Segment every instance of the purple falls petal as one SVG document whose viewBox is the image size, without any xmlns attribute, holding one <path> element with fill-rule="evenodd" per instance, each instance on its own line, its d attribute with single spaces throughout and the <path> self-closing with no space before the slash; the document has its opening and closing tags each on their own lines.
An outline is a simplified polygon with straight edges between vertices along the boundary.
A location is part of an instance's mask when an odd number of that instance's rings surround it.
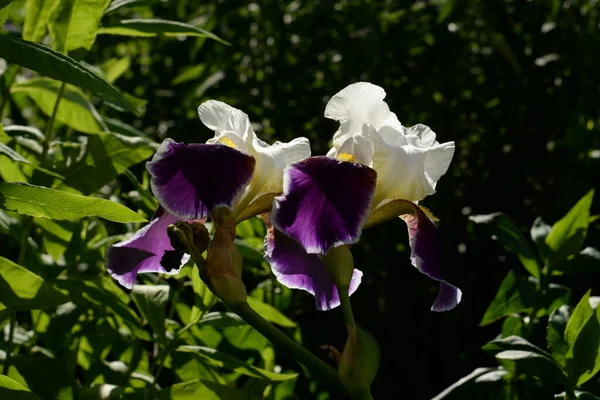
<svg viewBox="0 0 600 400">
<path fill-rule="evenodd" d="M 147 163 L 147 168 L 151 176 L 151 184 L 153 192 L 160 204 L 170 213 L 184 220 L 193 220 L 206 217 L 216 208 L 222 206 L 232 209 L 252 177 L 255 164 L 254 157 L 224 145 L 212 144 L 192 144 L 188 145 L 177 143 L 170 139 L 166 139 L 161 145 L 151 162 Z"/>
<path fill-rule="evenodd" d="M 312 157 L 289 166 L 284 173 L 284 191 L 282 196 L 276 197 L 273 205 L 271 221 L 276 228 L 299 242 L 309 254 L 325 254 L 333 247 L 344 244 L 351 244 L 357 242 L 371 206 L 376 183 L 376 173 L 373 169 L 357 163 L 340 161 L 329 157 Z"/>
<path fill-rule="evenodd" d="M 179 268 L 166 271 L 161 265 L 161 259 L 166 251 L 173 250 L 166 230 L 168 225 L 175 223 L 179 219 L 159 207 L 149 224 L 137 231 L 133 237 L 128 240 L 114 244 L 106 250 L 106 268 L 113 278 L 126 288 L 133 288 L 138 273 L 154 272 L 159 273 L 176 274 L 179 270 L 189 259 L 189 255 L 184 256 Z"/>
<path fill-rule="evenodd" d="M 315 254 L 308 254 L 298 242 L 279 231 L 270 225 L 265 240 L 265 257 L 278 281 L 289 288 L 305 290 L 315 296 L 316 309 L 323 310 L 328 310 L 339 306 L 340 302 L 338 292 L 319 256 Z M 358 288 L 362 277 L 362 272 L 355 268 L 349 290 L 350 295 Z"/>
<path fill-rule="evenodd" d="M 419 205 L 405 200 L 396 200 L 409 203 L 415 212 L 399 215 L 407 223 L 408 229 L 410 246 L 412 251 L 411 258 L 412 263 L 420 272 L 441 283 L 440 289 L 431 310 L 440 312 L 450 310 L 460 303 L 462 296 L 462 291 L 444 280 L 442 256 L 440 239 L 436 228 L 433 222 Z"/>
</svg>

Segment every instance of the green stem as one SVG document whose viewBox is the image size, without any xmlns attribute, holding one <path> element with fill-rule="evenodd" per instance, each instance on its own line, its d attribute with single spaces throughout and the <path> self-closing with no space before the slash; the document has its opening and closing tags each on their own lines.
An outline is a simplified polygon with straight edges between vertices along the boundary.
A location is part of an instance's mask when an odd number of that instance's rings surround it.
<svg viewBox="0 0 600 400">
<path fill-rule="evenodd" d="M 353 328 L 356 326 L 350 301 L 349 294 L 349 287 L 345 287 L 339 286 L 338 290 L 343 316 L 348 329 Z"/>
<path fill-rule="evenodd" d="M 284 348 L 293 355 L 296 360 L 303 365 L 313 373 L 323 378 L 333 386 L 341 391 L 345 391 L 340 383 L 338 379 L 336 370 L 315 356 L 270 323 L 250 307 L 247 302 L 230 305 L 234 312 L 239 315 L 242 319 L 264 336 L 276 345 Z"/>
<path fill-rule="evenodd" d="M 45 140 L 41 159 L 43 163 L 46 157 L 50 147 L 50 143 L 53 137 L 53 129 L 55 120 L 58 110 L 60 102 L 66 86 L 66 82 L 62 82 L 58 92 L 57 97 L 55 101 L 52 114 L 45 131 Z"/>
</svg>

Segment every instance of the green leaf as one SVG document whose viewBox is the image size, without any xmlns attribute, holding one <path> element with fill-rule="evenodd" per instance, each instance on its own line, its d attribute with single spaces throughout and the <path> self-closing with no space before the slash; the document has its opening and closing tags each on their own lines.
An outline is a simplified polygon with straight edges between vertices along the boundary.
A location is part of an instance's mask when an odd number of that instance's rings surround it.
<svg viewBox="0 0 600 400">
<path fill-rule="evenodd" d="M 282 381 L 295 378 L 299 375 L 295 373 L 277 373 L 265 370 L 246 363 L 234 357 L 214 349 L 202 346 L 194 346 L 184 345 L 186 346 L 181 346 L 176 349 L 178 351 L 194 353 L 201 357 L 211 365 L 224 368 L 229 369 L 241 374 L 257 378 L 267 379 L 273 381 Z"/>
<path fill-rule="evenodd" d="M 570 255 L 575 254 L 580 251 L 587 234 L 590 217 L 590 210 L 594 194 L 594 190 L 590 190 L 586 195 L 582 197 L 570 211 L 560 220 L 553 226 L 545 241 L 547 245 L 553 252 L 550 263 L 554 264 L 561 261 Z"/>
<path fill-rule="evenodd" d="M 591 247 L 587 247 L 575 256 L 561 262 L 554 264 L 552 273 L 555 275 L 559 275 L 563 274 L 567 275 L 600 274 L 600 251 Z"/>
<path fill-rule="evenodd" d="M 484 224 L 488 225 L 489 232 L 492 237 L 503 245 L 506 250 L 515 253 L 519 258 L 522 264 L 532 276 L 539 278 L 541 267 L 535 254 L 526 240 L 523 236 L 518 228 L 509 217 L 502 213 L 494 213 L 487 215 L 477 215 L 469 217 L 470 220 L 478 224 Z"/>
<path fill-rule="evenodd" d="M 583 297 L 574 310 L 566 326 L 564 335 L 565 341 L 568 347 L 568 351 L 566 355 L 565 368 L 571 382 L 578 386 L 581 385 L 593 377 L 600 369 L 600 329 L 600 308 L 595 300 L 595 309 L 590 303 L 590 290 Z"/>
<path fill-rule="evenodd" d="M 45 281 L 39 276 L 23 267 L 16 264 L 6 258 L 0 257 L 0 309 L 7 309 L 17 311 L 26 311 L 34 309 L 43 309 L 55 307 L 68 301 L 67 297 L 59 291 L 51 284 Z"/>
<path fill-rule="evenodd" d="M 70 242 L 73 235 L 73 231 L 75 228 L 75 224 L 69 221 L 55 221 L 43 218 L 36 218 L 35 221 L 36 226 L 40 227 L 43 233 L 42 236 L 42 240 L 45 249 L 55 261 L 58 261 L 65 252 Z"/>
<path fill-rule="evenodd" d="M 56 285 L 69 291 L 70 295 L 77 304 L 84 304 L 89 303 L 100 315 L 113 314 L 117 316 L 123 323 L 129 327 L 134 335 L 143 340 L 151 340 L 151 337 L 143 327 L 139 318 L 132 309 L 118 299 L 119 298 L 109 291 L 99 287 L 91 281 L 82 279 L 65 279 L 57 281 Z"/>
<path fill-rule="evenodd" d="M 193 380 L 188 382 L 178 383 L 170 387 L 164 388 L 160 393 L 159 400 L 195 400 L 199 399 L 206 400 L 248 400 L 255 399 L 250 394 L 231 387 L 207 380 Z"/>
<path fill-rule="evenodd" d="M 237 238 L 233 240 L 237 246 L 243 259 L 248 260 L 259 261 L 259 262 L 264 260 L 264 256 L 263 253 L 252 246 L 246 241 Z M 248 223 L 248 220 L 243 221 Z"/>
<path fill-rule="evenodd" d="M 164 343 L 166 337 L 165 334 L 166 307 L 169 297 L 169 285 L 156 285 L 152 286 L 146 285 L 134 285 L 132 289 L 132 298 L 140 311 L 147 321 L 151 328 L 157 335 L 160 341 Z"/>
<path fill-rule="evenodd" d="M 54 48 L 59 51 L 65 54 L 76 55 L 80 60 L 94 44 L 102 15 L 110 0 L 58 0 L 58 3 L 53 8 L 48 21 L 48 28 L 54 42 Z"/>
<path fill-rule="evenodd" d="M 194 305 L 192 308 L 190 319 L 192 322 L 199 321 L 202 315 L 208 311 L 216 301 L 216 298 L 203 281 L 201 280 L 198 267 L 194 264 L 191 277 L 194 294 Z"/>
<path fill-rule="evenodd" d="M 501 368 L 478 368 L 468 375 L 462 378 L 431 399 L 434 400 L 448 400 L 455 399 L 476 398 L 480 399 L 487 398 L 482 395 L 478 396 L 474 396 L 474 386 L 491 386 L 494 388 L 498 387 L 497 382 L 501 381 L 508 372 L 500 367 Z"/>
<path fill-rule="evenodd" d="M 73 59 L 61 53 L 39 44 L 19 39 L 9 35 L 0 35 L 0 57 L 10 63 L 14 63 L 35 71 L 50 78 L 71 84 L 90 91 L 104 100 L 110 101 L 130 111 L 137 112 L 137 110 L 123 94 L 104 79 Z"/>
<path fill-rule="evenodd" d="M 514 314 L 518 314 L 531 308 L 544 308 L 549 313 L 567 302 L 570 296 L 570 290 L 566 287 L 554 284 L 550 284 L 548 290 L 544 293 L 539 293 L 537 287 L 537 282 L 534 278 L 526 279 L 524 277 L 517 275 L 514 271 L 510 271 L 501 284 L 495 297 L 483 316 L 480 326 L 484 326 L 494 322 L 501 318 Z"/>
<path fill-rule="evenodd" d="M 146 222 L 144 218 L 121 204 L 100 198 L 88 197 L 53 189 L 21 183 L 12 183 L 0 182 L 0 208 L 37 217 L 62 220 L 76 220 L 86 217 L 95 216 L 116 222 Z"/>
<path fill-rule="evenodd" d="M 31 392 L 28 388 L 12 379 L 4 375 L 0 375 L 0 399 L 5 400 L 40 400 L 40 398 Z"/>
<path fill-rule="evenodd" d="M 12 0 L 8 1 L 9 2 L 4 1 L 1 3 L 7 3 L 5 4 L 0 5 L 0 31 L 1 31 L 10 13 L 12 6 Z M 0 72 L 0 76 L 2 75 Z"/>
<path fill-rule="evenodd" d="M 25 16 L 22 36 L 24 40 L 39 42 L 45 35 L 47 31 L 47 24 L 50 13 L 58 0 L 26 0 L 25 5 Z"/>
<path fill-rule="evenodd" d="M 533 224 L 531 228 L 530 233 L 531 238 L 535 244 L 540 255 L 543 261 L 547 261 L 551 255 L 551 251 L 545 242 L 546 237 L 547 237 L 551 230 L 551 227 L 543 221 L 541 217 L 537 217 Z"/>
<path fill-rule="evenodd" d="M 105 14 L 112 12 L 125 6 L 130 6 L 134 7 L 138 6 L 155 4 L 160 2 L 160 0 L 113 0 L 105 11 Z"/>
<path fill-rule="evenodd" d="M 438 14 L 437 23 L 440 23 L 446 20 L 452 13 L 455 7 L 458 2 L 457 0 L 444 0 L 441 7 L 440 13 Z"/>
<path fill-rule="evenodd" d="M 93 134 L 106 130 L 104 123 L 90 100 L 83 91 L 76 87 L 67 84 L 61 98 L 56 116 L 57 120 L 78 131 Z M 36 78 L 14 85 L 10 89 L 11 93 L 26 93 L 48 117 L 52 115 L 61 83 L 47 78 Z"/>
<path fill-rule="evenodd" d="M 126 72 L 130 67 L 131 61 L 129 57 L 124 57 L 120 59 L 111 59 L 103 64 L 102 68 L 105 74 L 105 77 L 108 82 L 112 83 Z"/>
<path fill-rule="evenodd" d="M 96 135 L 87 137 L 87 146 L 85 146 L 85 153 L 78 155 L 78 160 L 59 170 L 64 177 L 64 181 L 54 186 L 58 189 L 69 187 L 76 189 L 84 194 L 94 193 L 105 185 L 111 182 L 128 168 L 150 158 L 155 151 L 151 143 L 144 139 L 124 136 L 112 133 L 100 133 Z"/>
<path fill-rule="evenodd" d="M 220 42 L 226 44 L 230 44 L 212 33 L 200 28 L 182 22 L 156 19 L 132 19 L 130 20 L 124 20 L 118 23 L 105 26 L 99 29 L 98 34 L 106 34 L 127 36 L 140 37 L 152 37 L 162 35 L 167 37 L 184 36 L 206 37 Z"/>
<path fill-rule="evenodd" d="M 565 360 L 569 347 L 564 338 L 564 334 L 570 315 L 570 311 L 568 306 L 564 305 L 557 309 L 550 315 L 546 338 L 548 346 L 552 355 L 559 365 L 565 367 Z"/>
<path fill-rule="evenodd" d="M 284 315 L 278 310 L 270 305 L 251 297 L 248 297 L 248 304 L 258 313 L 264 318 L 268 321 L 281 326 L 286 327 L 296 327 L 297 323 L 294 322 Z"/>
<path fill-rule="evenodd" d="M 566 382 L 566 377 L 561 367 L 547 352 L 532 344 L 523 338 L 516 336 L 511 336 L 506 338 L 492 341 L 483 346 L 484 350 L 493 354 L 500 360 L 507 360 L 513 362 L 519 369 L 519 373 L 524 372 L 539 378 L 543 381 L 553 381 Z"/>
</svg>

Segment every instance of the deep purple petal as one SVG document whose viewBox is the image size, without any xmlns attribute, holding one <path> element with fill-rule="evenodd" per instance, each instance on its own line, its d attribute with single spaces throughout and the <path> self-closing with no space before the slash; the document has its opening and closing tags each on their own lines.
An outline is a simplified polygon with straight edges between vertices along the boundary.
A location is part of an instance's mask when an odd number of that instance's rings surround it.
<svg viewBox="0 0 600 400">
<path fill-rule="evenodd" d="M 134 285 L 138 273 L 152 272 L 174 274 L 178 272 L 181 267 L 168 271 L 161 266 L 161 259 L 166 251 L 173 250 L 166 230 L 168 225 L 175 223 L 179 219 L 159 207 L 149 224 L 137 231 L 133 237 L 128 240 L 114 244 L 106 250 L 106 268 L 113 278 L 126 288 L 130 288 Z M 185 264 L 189 259 L 189 255 L 184 255 L 181 265 Z"/>
<path fill-rule="evenodd" d="M 357 163 L 340 161 L 329 157 L 312 157 L 287 167 L 284 174 L 284 191 L 282 196 L 275 198 L 272 211 L 272 222 L 279 230 L 298 241 L 309 254 L 325 254 L 333 247 L 344 244 L 351 244 L 357 242 L 369 211 L 376 184 L 376 172 L 370 168 Z"/>
<path fill-rule="evenodd" d="M 224 145 L 212 144 L 194 144 L 188 145 L 177 143 L 170 139 L 166 139 L 161 145 L 151 162 L 147 163 L 147 168 L 151 176 L 151 184 L 154 195 L 162 206 L 170 213 L 182 219 L 191 220 L 207 217 L 216 207 L 223 206 L 232 209 L 252 177 L 255 164 L 254 157 Z"/>
<path fill-rule="evenodd" d="M 461 290 L 445 281 L 444 278 L 442 256 L 440 239 L 436 228 L 433 222 L 421 208 L 417 204 L 404 200 L 399 200 L 411 204 L 414 211 L 413 213 L 404 214 L 400 216 L 407 224 L 409 235 L 409 240 L 412 252 L 411 257 L 412 264 L 422 273 L 433 279 L 441 282 L 440 290 L 432 307 L 432 311 L 447 311 L 452 309 L 461 302 L 462 294 Z"/>
<path fill-rule="evenodd" d="M 265 242 L 265 257 L 278 281 L 289 288 L 305 290 L 314 295 L 317 309 L 322 310 L 328 310 L 339 306 L 340 302 L 338 291 L 328 273 L 319 256 L 315 254 L 308 254 L 298 242 L 279 231 L 270 225 Z M 349 290 L 350 295 L 357 289 L 361 281 L 362 272 L 355 268 Z"/>
</svg>

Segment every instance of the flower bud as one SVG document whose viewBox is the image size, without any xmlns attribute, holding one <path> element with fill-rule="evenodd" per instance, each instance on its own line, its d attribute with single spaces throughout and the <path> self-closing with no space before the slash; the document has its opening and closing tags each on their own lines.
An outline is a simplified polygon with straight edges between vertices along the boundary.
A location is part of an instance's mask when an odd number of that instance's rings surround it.
<svg viewBox="0 0 600 400">
<path fill-rule="evenodd" d="M 337 288 L 348 288 L 351 281 L 354 269 L 354 262 L 352 253 L 350 251 L 350 246 L 346 245 L 342 245 L 331 249 L 327 254 L 322 257 L 322 259 L 334 283 Z"/>
<path fill-rule="evenodd" d="M 202 254 L 206 249 L 210 240 L 208 231 L 202 222 L 196 221 L 191 222 L 177 221 L 167 227 L 167 233 L 170 239 L 171 245 L 174 249 L 173 251 L 168 251 L 163 258 L 162 263 L 163 261 L 168 265 L 178 258 L 180 260 L 184 253 L 191 254 L 200 269 L 204 261 Z"/>
<path fill-rule="evenodd" d="M 359 327 L 354 327 L 348 330 L 348 337 L 339 363 L 338 374 L 340 381 L 353 398 L 364 398 L 364 396 L 359 396 L 359 394 L 369 393 L 371 384 L 376 375 L 379 367 L 380 353 L 378 345 L 374 337 L 367 331 Z"/>
</svg>

